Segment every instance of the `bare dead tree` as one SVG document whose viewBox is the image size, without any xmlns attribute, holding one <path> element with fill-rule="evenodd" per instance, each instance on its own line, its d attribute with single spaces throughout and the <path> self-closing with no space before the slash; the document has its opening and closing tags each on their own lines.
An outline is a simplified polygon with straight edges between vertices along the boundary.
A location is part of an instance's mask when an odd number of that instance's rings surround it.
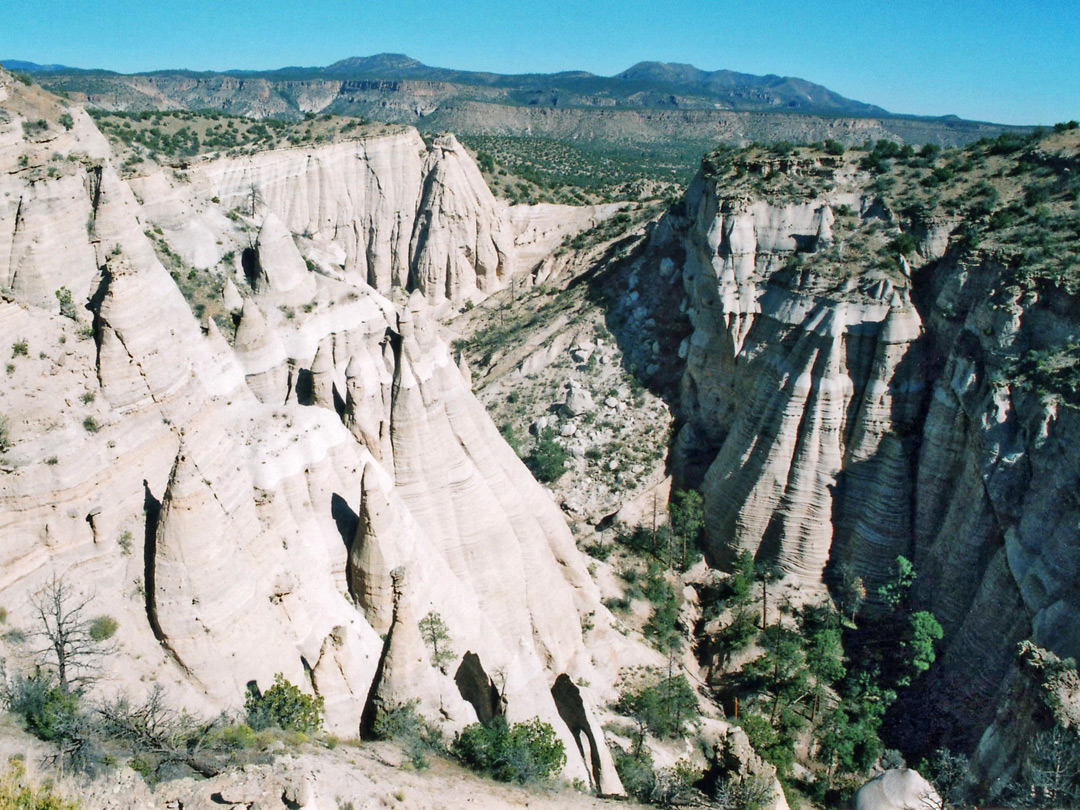
<svg viewBox="0 0 1080 810">
<path fill-rule="evenodd" d="M 126 694 L 121 694 L 112 700 L 102 702 L 96 709 L 101 729 L 107 736 L 128 746 L 133 755 L 151 755 L 158 763 L 181 762 L 206 777 L 217 775 L 224 767 L 203 753 L 211 741 L 212 733 L 223 725 L 224 717 L 213 718 L 209 721 L 200 721 L 184 711 L 179 711 L 168 705 L 163 689 L 157 684 L 141 703 L 132 702 Z"/>
<path fill-rule="evenodd" d="M 60 687 L 66 693 L 81 690 L 94 680 L 100 671 L 102 657 L 115 651 L 115 645 L 99 633 L 94 620 L 87 616 L 86 608 L 94 596 L 81 597 L 63 578 L 54 575 L 42 590 L 29 599 L 39 622 L 39 627 L 31 635 L 40 642 L 32 652 L 40 666 L 54 670 Z"/>
<path fill-rule="evenodd" d="M 258 207 L 264 203 L 264 198 L 258 186 L 254 182 L 251 183 L 247 194 L 250 204 L 251 217 L 255 217 Z"/>
</svg>

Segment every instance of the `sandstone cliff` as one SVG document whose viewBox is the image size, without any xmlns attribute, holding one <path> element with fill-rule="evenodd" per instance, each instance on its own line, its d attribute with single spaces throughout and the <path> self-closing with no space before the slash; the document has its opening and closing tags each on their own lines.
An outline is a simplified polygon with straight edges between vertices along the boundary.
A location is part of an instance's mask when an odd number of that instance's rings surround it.
<svg viewBox="0 0 1080 810">
<path fill-rule="evenodd" d="M 250 680 L 266 687 L 276 672 L 325 697 L 329 729 L 354 735 L 370 703 L 419 698 L 433 718 L 458 728 L 489 708 L 471 683 L 489 682 L 510 721 L 538 716 L 556 726 L 570 756 L 565 773 L 608 794 L 622 792 L 592 707 L 611 698 L 620 643 L 558 509 L 498 434 L 436 333 L 427 302 L 461 301 L 503 285 L 512 268 L 513 230 L 463 150 L 449 137 L 428 152 L 417 134 L 208 163 L 181 177 L 153 173 L 129 185 L 116 174 L 107 146 L 85 114 L 0 72 L 0 280 L 0 346 L 17 345 L 0 400 L 7 430 L 0 465 L 0 595 L 13 625 L 31 626 L 27 600 L 53 573 L 64 577 L 121 625 L 122 652 L 110 660 L 105 682 L 140 691 L 156 681 L 176 702 L 201 713 L 238 707 Z M 444 672 L 431 667 L 414 622 L 432 611 L 449 627 L 454 656 Z M 586 615 L 606 646 L 594 657 L 580 629 Z M 408 575 L 408 601 L 393 604 L 392 571 Z M 212 316 L 201 326 L 177 284 Z M 411 287 L 413 295 L 397 307 L 382 294 Z M 14 662 L 24 654 L 13 640 L 1 651 Z"/>
<path fill-rule="evenodd" d="M 900 553 L 915 561 L 917 600 L 936 615 L 946 630 L 944 653 L 928 701 L 970 745 L 991 719 L 1018 641 L 1029 638 L 1063 656 L 1080 655 L 1076 578 L 1079 572 L 1076 499 L 1080 462 L 1076 398 L 1065 379 L 1080 329 L 1074 283 L 1069 274 L 1070 232 L 1053 230 L 1068 218 L 1069 197 L 1056 197 L 1077 157 L 1073 134 L 1028 147 L 1026 166 L 1047 166 L 1027 188 L 1044 186 L 1047 207 L 1027 225 L 1009 182 L 985 180 L 974 194 L 958 182 L 952 218 L 910 203 L 914 191 L 873 181 L 850 157 L 754 158 L 739 167 L 709 162 L 655 239 L 657 251 L 683 253 L 684 310 L 694 331 L 679 353 L 686 357 L 681 402 L 685 423 L 676 446 L 681 476 L 703 486 L 710 555 L 722 565 L 742 548 L 778 565 L 790 583 L 814 590 L 845 569 L 863 578 L 872 595 Z M 1008 177 L 1007 148 L 990 145 L 970 150 L 988 177 Z M 1055 258 L 1014 248 L 1027 228 L 1060 245 Z M 1010 213 L 989 217 L 955 210 L 980 193 Z"/>
</svg>

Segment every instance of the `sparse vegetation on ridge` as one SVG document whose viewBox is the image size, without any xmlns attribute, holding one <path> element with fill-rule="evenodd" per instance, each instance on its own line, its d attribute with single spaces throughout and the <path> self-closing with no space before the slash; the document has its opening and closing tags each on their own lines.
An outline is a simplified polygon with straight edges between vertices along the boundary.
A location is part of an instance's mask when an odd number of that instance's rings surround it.
<svg viewBox="0 0 1080 810">
<path fill-rule="evenodd" d="M 96 124 L 125 158 L 122 168 L 128 173 L 137 175 L 141 163 L 149 161 L 162 165 L 181 165 L 201 155 L 213 154 L 235 156 L 276 148 L 305 145 L 317 145 L 399 130 L 399 126 L 369 123 L 361 118 L 327 115 L 315 116 L 298 121 L 287 121 L 270 118 L 255 119 L 214 111 L 168 111 L 114 112 L 90 109 Z"/>
<path fill-rule="evenodd" d="M 51 785 L 35 786 L 28 783 L 24 762 L 19 759 L 13 759 L 6 765 L 6 770 L 0 778 L 0 810 L 79 810 L 80 804 L 74 801 L 69 801 L 55 794 Z"/>
<path fill-rule="evenodd" d="M 464 135 L 459 138 L 474 154 L 488 184 L 496 195 L 515 203 L 534 203 L 545 202 L 577 205 L 624 201 L 643 201 L 662 198 L 674 199 L 686 187 L 697 152 L 688 153 L 681 159 L 674 159 L 667 151 L 650 154 L 637 151 L 623 152 L 613 149 L 587 148 L 551 139 L 526 137 Z"/>
<path fill-rule="evenodd" d="M 834 294 L 841 283 L 871 270 L 903 287 L 908 285 L 903 261 L 916 262 L 919 237 L 933 227 L 951 231 L 951 251 L 969 265 L 997 268 L 994 288 L 987 294 L 993 309 L 1005 311 L 1050 296 L 1074 302 L 1080 298 L 1080 126 L 1072 121 L 1026 135 L 1007 133 L 956 149 L 942 149 L 932 144 L 917 148 L 881 140 L 835 155 L 826 145 L 759 144 L 743 149 L 718 149 L 706 156 L 702 165 L 707 179 L 723 187 L 726 196 L 759 196 L 775 202 L 813 202 L 830 192 L 841 173 L 862 172 L 870 175 L 869 190 L 877 195 L 871 212 L 852 211 L 845 206 L 836 207 L 832 244 L 820 250 L 794 253 L 785 269 L 824 294 Z M 1051 345 L 1026 345 L 1016 342 L 995 348 L 991 372 L 997 380 L 1072 404 L 1080 404 L 1080 352 L 1075 341 L 1058 341 Z M 941 312 L 945 319 L 957 318 L 947 303 Z"/>
</svg>

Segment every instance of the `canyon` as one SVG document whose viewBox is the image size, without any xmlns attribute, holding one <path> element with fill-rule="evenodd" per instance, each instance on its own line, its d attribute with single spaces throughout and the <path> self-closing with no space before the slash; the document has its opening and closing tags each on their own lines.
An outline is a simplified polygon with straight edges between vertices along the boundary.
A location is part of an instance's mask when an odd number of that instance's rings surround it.
<svg viewBox="0 0 1080 810">
<path fill-rule="evenodd" d="M 266 689 L 277 672 L 325 701 L 327 730 L 355 737 L 375 713 L 410 703 L 452 732 L 490 716 L 550 722 L 568 752 L 563 776 L 605 796 L 625 793 L 605 738 L 624 671 L 673 665 L 604 605 L 617 588 L 580 549 L 620 519 L 646 524 L 672 485 L 702 492 L 708 567 L 726 573 L 744 551 L 778 572 L 774 610 L 828 600 L 846 575 L 865 583 L 871 617 L 901 555 L 918 570 L 912 599 L 939 619 L 945 635 L 924 693 L 896 734 L 913 749 L 948 743 L 966 747 L 983 782 L 1003 778 L 1021 757 L 1034 720 L 1012 724 L 1002 706 L 1026 706 L 1019 684 L 1036 665 L 1016 651 L 1025 640 L 1061 658 L 1080 658 L 1077 401 L 1067 387 L 1044 387 L 1028 360 L 1068 371 L 1079 334 L 1074 235 L 1039 257 L 1010 250 L 1015 240 L 966 208 L 983 191 L 973 179 L 935 209 L 900 191 L 931 188 L 934 160 L 882 171 L 812 146 L 787 154 L 714 152 L 675 205 L 641 214 L 624 233 L 612 224 L 627 206 L 510 205 L 492 195 L 470 153 L 450 134 L 426 140 L 410 128 L 122 172 L 118 153 L 82 108 L 0 72 L 0 348 L 13 347 L 0 406 L 6 419 L 0 469 L 0 599 L 10 626 L 32 625 L 31 597 L 60 574 L 122 628 L 102 680 L 138 693 L 160 684 L 177 704 L 202 715 L 239 708 L 250 682 Z M 538 399 L 515 428 L 555 428 L 591 482 L 538 484 L 486 411 L 535 378 L 560 390 L 558 402 Z M 612 281 L 606 311 L 527 322 L 520 347 L 484 347 L 465 362 L 449 338 L 476 332 L 499 313 L 532 306 L 520 290 L 570 296 L 602 271 Z M 638 434 L 652 438 L 658 452 L 633 457 L 635 481 L 589 465 L 587 414 L 604 407 L 612 422 L 636 417 Z M 1075 129 L 1023 146 L 1030 188 L 1046 188 L 1079 169 Z M 702 694 L 703 733 L 715 746 L 743 747 L 746 740 Z M 418 623 L 433 613 L 445 622 L 454 651 L 447 667 L 433 660 Z M 986 146 L 985 173 L 1019 201 L 1029 192 L 994 170 L 1010 156 Z M 1042 221 L 1066 221 L 1069 203 L 1053 184 Z M 2 637 L 0 655 L 11 663 L 28 659 L 16 638 Z M 740 767 L 774 778 L 751 750 Z M 590 233 L 595 239 L 577 254 L 567 245 Z M 657 437 L 675 425 L 671 451 Z M 673 766 L 683 750 L 657 750 Z"/>
</svg>

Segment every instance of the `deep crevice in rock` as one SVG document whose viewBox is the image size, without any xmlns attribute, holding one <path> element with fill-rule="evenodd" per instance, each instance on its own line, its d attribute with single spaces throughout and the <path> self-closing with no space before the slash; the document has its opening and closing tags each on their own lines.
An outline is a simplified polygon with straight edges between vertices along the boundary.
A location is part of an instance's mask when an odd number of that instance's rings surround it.
<svg viewBox="0 0 1080 810">
<path fill-rule="evenodd" d="M 144 479 L 144 508 L 145 518 L 144 541 L 144 570 L 145 608 L 150 625 L 155 637 L 161 642 L 165 642 L 165 636 L 160 626 L 154 604 L 155 582 L 156 536 L 162 506 L 161 501 L 154 496 L 149 487 L 148 482 Z"/>
</svg>

